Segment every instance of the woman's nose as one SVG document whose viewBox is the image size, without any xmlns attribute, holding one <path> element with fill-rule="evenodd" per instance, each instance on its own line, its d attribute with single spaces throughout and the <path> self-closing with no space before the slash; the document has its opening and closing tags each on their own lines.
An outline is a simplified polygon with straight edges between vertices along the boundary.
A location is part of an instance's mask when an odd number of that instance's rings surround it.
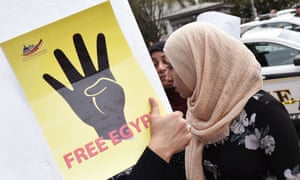
<svg viewBox="0 0 300 180">
<path fill-rule="evenodd" d="M 158 66 L 158 70 L 163 71 L 167 70 L 167 65 L 162 63 L 159 63 Z"/>
</svg>

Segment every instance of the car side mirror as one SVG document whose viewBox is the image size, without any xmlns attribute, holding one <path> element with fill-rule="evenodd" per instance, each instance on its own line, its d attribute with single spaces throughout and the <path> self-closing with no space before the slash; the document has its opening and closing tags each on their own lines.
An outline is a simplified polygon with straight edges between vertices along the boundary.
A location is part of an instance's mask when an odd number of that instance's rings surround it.
<svg viewBox="0 0 300 180">
<path fill-rule="evenodd" d="M 296 55 L 298 56 L 295 56 L 294 61 L 294 65 L 299 66 L 300 64 L 300 55 Z"/>
<path fill-rule="evenodd" d="M 300 26 L 295 26 L 297 27 L 293 28 L 294 31 L 300 32 Z"/>
</svg>

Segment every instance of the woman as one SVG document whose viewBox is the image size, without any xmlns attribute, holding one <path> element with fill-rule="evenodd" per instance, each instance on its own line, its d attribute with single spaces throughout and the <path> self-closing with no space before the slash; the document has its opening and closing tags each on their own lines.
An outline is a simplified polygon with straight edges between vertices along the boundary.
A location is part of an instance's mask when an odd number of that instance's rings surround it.
<svg viewBox="0 0 300 180">
<path fill-rule="evenodd" d="M 160 41 L 156 43 L 149 47 L 149 52 L 154 66 L 160 79 L 173 111 L 182 111 L 184 118 L 186 113 L 187 108 L 186 99 L 182 98 L 175 90 L 173 86 L 173 80 L 171 75 L 170 74 L 171 69 L 169 64 L 166 60 L 165 54 L 164 54 L 163 50 L 165 43 L 165 41 Z M 179 152 L 173 155 L 169 164 L 174 170 L 174 178 L 177 180 L 184 180 L 186 179 L 184 162 L 184 151 Z"/>
<path fill-rule="evenodd" d="M 181 111 L 185 117 L 187 108 L 186 99 L 182 98 L 175 90 L 173 86 L 173 80 L 171 76 L 170 75 L 170 71 L 171 71 L 169 63 L 166 60 L 165 54 L 164 54 L 163 50 L 165 43 L 165 41 L 160 41 L 156 43 L 154 43 L 151 47 L 150 45 L 149 51 L 152 61 L 162 84 L 167 96 L 173 111 Z"/>
<path fill-rule="evenodd" d="M 187 98 L 188 107 L 186 119 L 191 126 L 192 140 L 186 149 L 185 162 L 187 179 L 199 180 L 204 179 L 265 179 L 269 178 L 280 179 L 296 179 L 300 177 L 300 152 L 295 129 L 284 106 L 267 93 L 261 90 L 262 86 L 261 68 L 254 56 L 243 44 L 212 25 L 204 22 L 195 22 L 186 25 L 173 32 L 166 42 L 165 47 L 165 52 L 167 59 L 173 68 L 172 74 L 174 81 L 173 85 L 183 98 Z"/>
</svg>

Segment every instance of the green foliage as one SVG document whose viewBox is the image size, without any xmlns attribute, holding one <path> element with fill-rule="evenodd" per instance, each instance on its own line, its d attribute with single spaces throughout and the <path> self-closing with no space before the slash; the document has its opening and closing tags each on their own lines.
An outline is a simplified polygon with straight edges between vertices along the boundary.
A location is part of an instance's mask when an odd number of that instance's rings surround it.
<svg viewBox="0 0 300 180">
<path fill-rule="evenodd" d="M 164 8 L 172 8 L 175 3 L 179 5 L 179 6 L 183 8 L 196 2 L 193 1 L 195 0 L 130 0 L 128 1 L 130 5 L 137 22 L 141 32 L 144 38 L 146 45 L 150 45 L 151 43 L 159 41 L 162 36 L 165 32 L 165 26 L 163 21 L 162 20 L 164 11 L 168 11 Z"/>
<path fill-rule="evenodd" d="M 276 0 L 272 1 L 266 0 L 254 0 L 254 5 L 256 9 L 256 11 L 258 15 L 265 14 L 269 13 L 272 9 L 280 10 L 284 9 L 291 8 L 296 4 L 299 3 L 299 0 Z M 250 21 L 254 19 L 253 12 L 251 4 L 251 0 L 224 0 L 225 3 L 232 4 L 234 5 L 234 8 L 232 10 L 232 14 L 236 16 L 238 16 L 247 21 Z"/>
<path fill-rule="evenodd" d="M 149 43 L 158 41 L 161 36 L 160 24 L 159 23 L 161 16 L 163 6 L 162 5 L 160 0 L 128 0 L 136 20 L 143 36 L 146 44 L 148 45 Z"/>
</svg>

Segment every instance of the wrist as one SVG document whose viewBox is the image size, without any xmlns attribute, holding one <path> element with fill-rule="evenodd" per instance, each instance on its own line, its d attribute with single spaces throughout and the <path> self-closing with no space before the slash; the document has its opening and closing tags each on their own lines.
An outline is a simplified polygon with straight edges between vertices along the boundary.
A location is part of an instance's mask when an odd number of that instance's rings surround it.
<svg viewBox="0 0 300 180">
<path fill-rule="evenodd" d="M 166 162 L 169 163 L 171 158 L 173 154 L 172 152 L 168 151 L 168 148 L 164 148 L 163 146 L 157 146 L 153 144 L 150 143 L 148 147 L 148 148 L 152 151 L 162 159 Z"/>
</svg>

